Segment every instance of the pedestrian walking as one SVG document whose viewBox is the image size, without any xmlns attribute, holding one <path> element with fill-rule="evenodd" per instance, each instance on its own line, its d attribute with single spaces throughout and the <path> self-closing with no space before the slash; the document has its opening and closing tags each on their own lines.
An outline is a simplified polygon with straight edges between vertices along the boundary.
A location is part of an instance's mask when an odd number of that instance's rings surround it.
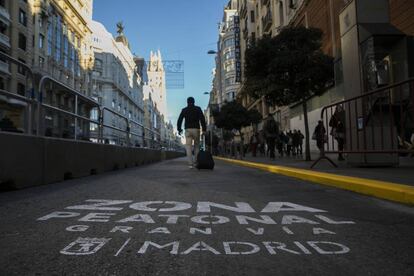
<svg viewBox="0 0 414 276">
<path fill-rule="evenodd" d="M 252 152 L 252 156 L 255 157 L 256 157 L 257 153 L 257 147 L 259 143 L 258 133 L 256 131 L 252 136 L 250 140 L 250 147 Z"/>
<path fill-rule="evenodd" d="M 313 140 L 316 140 L 317 146 L 320 152 L 320 155 L 323 156 L 324 154 L 324 143 L 326 143 L 326 130 L 321 120 L 319 120 L 317 125 L 314 130 L 312 137 Z"/>
<path fill-rule="evenodd" d="M 299 135 L 297 130 L 295 129 L 293 132 L 292 141 L 293 139 L 293 155 L 299 155 Z"/>
<path fill-rule="evenodd" d="M 180 136 L 182 133 L 182 121 L 185 120 L 185 128 L 186 148 L 186 152 L 188 160 L 188 164 L 190 169 L 194 168 L 196 164 L 199 151 L 200 139 L 200 123 L 202 128 L 203 136 L 206 130 L 206 123 L 205 118 L 201 109 L 199 106 L 195 106 L 195 101 L 193 97 L 189 97 L 187 100 L 187 107 L 182 110 L 179 117 L 177 124 L 177 129 Z M 194 143 L 194 157 L 192 154 L 192 149 Z"/>
<path fill-rule="evenodd" d="M 262 130 L 260 131 L 259 131 L 258 135 L 259 143 L 258 148 L 259 146 L 259 152 L 261 157 L 264 157 L 265 155 L 265 144 L 264 131 Z"/>
<path fill-rule="evenodd" d="M 338 122 L 335 135 L 335 139 L 337 140 L 339 153 L 338 156 L 338 160 L 341 161 L 345 160 L 343 156 L 343 152 L 345 143 L 345 127 L 342 121 L 338 121 Z"/>
<path fill-rule="evenodd" d="M 271 159 L 275 159 L 275 153 L 276 139 L 278 138 L 279 134 L 279 126 L 278 124 L 271 115 L 269 115 L 265 122 L 264 130 L 265 132 L 266 141 L 268 148 L 269 152 L 269 156 Z"/>
<path fill-rule="evenodd" d="M 331 118 L 329 122 L 329 126 L 331 127 L 331 131 L 330 133 L 338 143 L 338 149 L 339 153 L 338 156 L 338 160 L 341 161 L 345 160 L 342 153 L 344 149 L 345 141 L 345 127 L 344 123 L 345 119 L 345 111 L 340 104 L 336 108 L 334 113 Z"/>
<path fill-rule="evenodd" d="M 298 130 L 298 134 L 299 138 L 298 153 L 299 151 L 300 155 L 303 155 L 303 141 L 305 137 L 304 136 L 301 132 L 302 131 Z"/>
<path fill-rule="evenodd" d="M 290 155 L 292 151 L 293 143 L 293 134 L 291 130 L 289 130 L 287 134 L 287 156 L 291 156 Z"/>
</svg>

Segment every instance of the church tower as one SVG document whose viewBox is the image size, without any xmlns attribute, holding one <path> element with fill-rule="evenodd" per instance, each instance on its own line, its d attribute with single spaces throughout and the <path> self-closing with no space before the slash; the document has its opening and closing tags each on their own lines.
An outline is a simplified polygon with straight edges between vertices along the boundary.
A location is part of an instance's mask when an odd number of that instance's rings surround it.
<svg viewBox="0 0 414 276">
<path fill-rule="evenodd" d="M 148 85 L 152 91 L 152 98 L 155 103 L 160 114 L 167 118 L 167 103 L 166 86 L 165 73 L 161 55 L 159 49 L 155 54 L 151 51 L 150 55 L 150 59 L 147 68 L 147 77 Z"/>
</svg>

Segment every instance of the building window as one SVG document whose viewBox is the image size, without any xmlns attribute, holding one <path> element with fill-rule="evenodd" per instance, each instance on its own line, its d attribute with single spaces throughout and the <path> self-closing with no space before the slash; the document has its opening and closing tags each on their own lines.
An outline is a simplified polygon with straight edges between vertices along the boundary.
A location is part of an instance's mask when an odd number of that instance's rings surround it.
<svg viewBox="0 0 414 276">
<path fill-rule="evenodd" d="M 18 42 L 19 48 L 25 51 L 26 51 L 27 45 L 27 39 L 25 35 L 21 33 L 19 33 L 19 38 Z"/>
<path fill-rule="evenodd" d="M 56 32 L 55 47 L 55 59 L 57 62 L 61 61 L 61 52 L 62 34 L 62 20 L 60 16 L 56 16 L 56 29 L 55 34 Z"/>
<path fill-rule="evenodd" d="M 20 83 L 18 83 L 17 86 L 17 93 L 20 95 L 25 96 L 26 90 L 26 88 L 24 84 Z"/>
<path fill-rule="evenodd" d="M 70 54 L 70 62 L 69 67 L 72 72 L 74 72 L 75 54 L 74 48 L 72 44 L 69 44 Z"/>
<path fill-rule="evenodd" d="M 27 26 L 27 17 L 26 12 L 21 9 L 19 9 L 19 23 L 23 25 L 23 26 Z"/>
<path fill-rule="evenodd" d="M 228 38 L 230 39 L 226 39 L 224 42 L 224 48 L 230 47 L 234 46 L 235 40 L 234 42 L 234 38 Z"/>
<path fill-rule="evenodd" d="M 0 89 L 2 90 L 6 90 L 5 85 L 5 81 L 1 76 L 0 79 Z"/>
<path fill-rule="evenodd" d="M 80 71 L 80 67 L 78 53 L 76 49 L 73 49 L 75 59 L 74 68 L 75 75 L 79 77 L 81 73 Z"/>
<path fill-rule="evenodd" d="M 63 46 L 64 44 L 63 48 L 64 47 L 63 51 L 64 61 L 64 67 L 67 68 L 69 67 L 69 54 L 68 50 L 69 51 L 68 39 L 65 35 L 64 38 Z"/>
<path fill-rule="evenodd" d="M 20 65 L 18 65 L 18 73 L 24 76 L 26 75 L 26 68 L 24 66 Z M 19 58 L 18 60 L 22 63 L 26 63 L 25 60 Z"/>
<path fill-rule="evenodd" d="M 52 56 L 53 42 L 53 28 L 51 23 L 49 23 L 48 26 L 47 34 L 48 44 L 47 54 L 48 56 Z"/>
<path fill-rule="evenodd" d="M 1 21 L 0 22 L 0 33 L 7 35 L 8 26 Z"/>
<path fill-rule="evenodd" d="M 95 58 L 94 67 L 94 72 L 95 70 L 98 74 L 99 75 L 100 75 L 101 77 L 103 68 L 103 64 L 102 60 L 101 60 L 97 58 Z"/>
<path fill-rule="evenodd" d="M 62 34 L 62 22 L 60 17 L 57 17 L 56 27 L 56 31 L 55 48 L 55 60 L 59 62 L 61 58 L 61 52 Z"/>
<path fill-rule="evenodd" d="M 229 51 L 225 53 L 225 60 L 234 59 L 235 57 L 235 51 Z"/>
<path fill-rule="evenodd" d="M 252 24 L 253 23 L 255 22 L 255 13 L 253 9 L 251 12 L 250 18 Z"/>
<path fill-rule="evenodd" d="M 40 34 L 39 37 L 39 48 L 42 49 L 44 48 L 44 42 L 45 38 L 44 35 Z"/>
<path fill-rule="evenodd" d="M 232 101 L 234 100 L 235 96 L 235 92 L 231 91 L 233 92 L 228 92 L 227 95 L 227 101 L 231 102 Z"/>
<path fill-rule="evenodd" d="M 225 79 L 225 85 L 227 86 L 232 85 L 236 82 L 235 81 L 234 77 L 230 77 Z"/>
<path fill-rule="evenodd" d="M 112 100 L 112 108 L 115 108 L 115 100 Z"/>
</svg>

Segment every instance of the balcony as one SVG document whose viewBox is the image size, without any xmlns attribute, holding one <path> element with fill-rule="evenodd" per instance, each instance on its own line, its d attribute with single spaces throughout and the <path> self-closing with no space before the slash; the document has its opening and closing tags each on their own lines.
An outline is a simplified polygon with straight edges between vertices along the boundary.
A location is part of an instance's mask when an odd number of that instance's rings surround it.
<svg viewBox="0 0 414 276">
<path fill-rule="evenodd" d="M 270 1 L 271 0 L 261 0 L 261 2 L 262 6 L 263 6 L 267 5 Z"/>
<path fill-rule="evenodd" d="M 272 14 L 270 10 L 269 9 L 264 17 L 263 15 L 262 22 L 263 31 L 266 32 L 270 30 L 272 25 L 273 20 L 272 19 Z"/>
<path fill-rule="evenodd" d="M 5 47 L 10 48 L 11 47 L 10 42 L 10 38 L 6 35 L 2 33 L 0 33 L 0 45 L 5 46 Z"/>
<path fill-rule="evenodd" d="M 49 2 L 44 0 L 37 0 L 34 5 L 34 7 L 36 7 L 40 9 L 41 15 L 43 17 L 47 17 L 49 16 L 49 12 L 50 6 Z"/>
<path fill-rule="evenodd" d="M 8 11 L 4 7 L 0 6 L 0 20 L 8 26 L 10 25 L 10 15 Z"/>
<path fill-rule="evenodd" d="M 0 60 L 0 74 L 4 74 L 11 75 L 10 70 L 9 64 L 7 62 Z"/>
</svg>

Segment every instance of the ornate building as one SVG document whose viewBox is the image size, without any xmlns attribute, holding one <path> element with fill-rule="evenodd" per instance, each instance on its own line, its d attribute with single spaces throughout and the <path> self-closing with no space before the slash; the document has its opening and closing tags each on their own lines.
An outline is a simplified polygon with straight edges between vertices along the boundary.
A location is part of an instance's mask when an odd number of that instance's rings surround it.
<svg viewBox="0 0 414 276">
<path fill-rule="evenodd" d="M 159 49 L 156 53 L 150 52 L 150 58 L 148 62 L 142 61 L 144 63 L 143 70 L 145 84 L 144 87 L 144 98 L 145 120 L 144 120 L 146 128 L 145 136 L 147 139 L 147 147 L 158 147 L 162 146 L 162 141 L 166 141 L 166 129 L 167 107 L 166 84 L 165 72 L 161 55 Z"/>
<path fill-rule="evenodd" d="M 150 54 L 150 58 L 147 67 L 147 83 L 146 85 L 150 87 L 152 91 L 152 97 L 156 104 L 158 110 L 162 116 L 167 117 L 167 106 L 166 85 L 166 81 L 165 72 L 161 55 L 161 53 L 158 49 L 158 51 L 154 53 L 151 50 Z"/>
<path fill-rule="evenodd" d="M 142 80 L 136 65 L 134 57 L 129 47 L 129 42 L 123 32 L 124 28 L 120 22 L 118 25 L 118 35 L 115 39 L 100 22 L 93 21 L 91 25 L 93 32 L 93 46 L 95 58 L 95 64 L 92 79 L 93 86 L 92 95 L 101 105 L 119 114 L 119 116 L 109 112 L 104 112 L 104 123 L 110 126 L 126 130 L 127 126 L 124 117 L 131 121 L 130 129 L 133 134 L 130 139 L 131 144 L 138 146 L 143 144 L 143 130 L 144 116 Z M 104 137 L 109 144 L 126 144 L 126 139 L 125 134 L 113 129 L 104 128 Z"/>
<path fill-rule="evenodd" d="M 93 65 L 93 52 L 91 46 L 91 30 L 89 24 L 92 18 L 92 12 L 93 0 L 0 0 L 0 50 L 32 68 L 35 75 L 35 86 L 42 76 L 48 75 L 67 86 L 80 92 L 87 96 L 91 96 L 90 76 Z M 33 88 L 27 78 L 28 73 L 24 67 L 11 64 L 5 59 L 0 59 L 0 88 L 15 93 L 28 96 Z M 45 116 L 44 129 L 46 135 L 66 137 L 68 133 L 73 132 L 73 120 L 65 118 L 58 114 L 47 112 Z M 61 88 L 47 84 L 43 92 L 43 102 L 69 110 L 74 110 L 73 101 Z M 10 111 L 14 124 L 18 127 L 24 128 L 24 107 Z M 86 115 L 91 109 L 84 104 L 81 108 Z M 57 125 L 61 127 L 53 127 Z"/>
</svg>

